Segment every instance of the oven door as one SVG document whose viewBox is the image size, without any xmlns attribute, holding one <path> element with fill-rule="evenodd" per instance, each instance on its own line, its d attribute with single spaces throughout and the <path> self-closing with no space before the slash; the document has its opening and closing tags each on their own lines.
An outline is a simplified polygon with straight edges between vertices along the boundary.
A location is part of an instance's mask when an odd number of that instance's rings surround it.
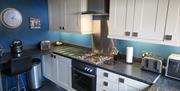
<svg viewBox="0 0 180 91">
<path fill-rule="evenodd" d="M 95 75 L 89 74 L 79 70 L 80 69 L 72 68 L 72 88 L 78 91 L 96 91 L 96 76 Z"/>
</svg>

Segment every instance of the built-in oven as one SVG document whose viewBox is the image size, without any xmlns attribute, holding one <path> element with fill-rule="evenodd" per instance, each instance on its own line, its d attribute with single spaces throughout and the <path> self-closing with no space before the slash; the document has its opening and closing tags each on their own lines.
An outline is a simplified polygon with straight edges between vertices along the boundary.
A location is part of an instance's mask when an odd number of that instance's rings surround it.
<svg viewBox="0 0 180 91">
<path fill-rule="evenodd" d="M 72 62 L 72 88 L 78 91 L 96 91 L 96 67 L 92 65 L 87 64 L 76 60 L 75 60 L 73 61 Z"/>
</svg>

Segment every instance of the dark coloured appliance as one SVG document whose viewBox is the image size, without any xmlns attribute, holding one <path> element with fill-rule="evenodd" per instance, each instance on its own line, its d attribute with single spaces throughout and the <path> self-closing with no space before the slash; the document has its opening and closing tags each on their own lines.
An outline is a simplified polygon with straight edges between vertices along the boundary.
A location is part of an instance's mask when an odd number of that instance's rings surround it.
<svg viewBox="0 0 180 91">
<path fill-rule="evenodd" d="M 86 10 L 80 13 L 83 14 L 84 16 L 84 14 L 99 15 L 108 15 L 109 13 L 109 8 L 110 0 L 87 0 L 87 10 Z"/>
<path fill-rule="evenodd" d="M 11 48 L 11 52 L 15 54 L 18 54 L 23 52 L 23 50 L 22 41 L 20 40 L 14 40 L 10 46 Z"/>
<path fill-rule="evenodd" d="M 80 62 L 76 60 L 72 61 L 72 88 L 78 91 L 96 91 L 96 67 L 95 67 L 91 65 L 89 65 L 85 63 Z"/>
</svg>

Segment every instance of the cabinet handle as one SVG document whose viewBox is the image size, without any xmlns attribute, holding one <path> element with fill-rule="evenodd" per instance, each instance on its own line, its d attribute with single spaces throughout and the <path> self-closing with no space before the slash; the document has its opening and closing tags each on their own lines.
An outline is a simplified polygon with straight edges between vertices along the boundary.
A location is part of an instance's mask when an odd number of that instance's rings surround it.
<svg viewBox="0 0 180 91">
<path fill-rule="evenodd" d="M 132 35 L 134 37 L 138 37 L 138 32 L 133 32 Z"/>
<path fill-rule="evenodd" d="M 105 91 L 107 90 L 102 90 Z"/>
<path fill-rule="evenodd" d="M 123 78 L 119 78 L 119 82 L 122 83 L 124 83 L 124 79 Z"/>
<path fill-rule="evenodd" d="M 108 82 L 104 81 L 103 84 L 104 86 L 108 86 Z"/>
<path fill-rule="evenodd" d="M 55 54 L 54 57 L 55 58 L 56 58 Z"/>
<path fill-rule="evenodd" d="M 130 32 L 125 32 L 125 36 L 130 36 Z"/>
<path fill-rule="evenodd" d="M 62 28 L 63 27 L 59 27 L 60 31 Z"/>
<path fill-rule="evenodd" d="M 164 38 L 166 40 L 172 40 L 172 35 L 165 35 Z"/>
<path fill-rule="evenodd" d="M 54 55 L 52 54 L 49 56 L 54 57 Z"/>
<path fill-rule="evenodd" d="M 108 73 L 104 73 L 104 75 L 103 73 L 104 77 L 108 77 Z"/>
<path fill-rule="evenodd" d="M 66 30 L 64 29 L 66 28 L 62 27 L 63 30 Z"/>
</svg>

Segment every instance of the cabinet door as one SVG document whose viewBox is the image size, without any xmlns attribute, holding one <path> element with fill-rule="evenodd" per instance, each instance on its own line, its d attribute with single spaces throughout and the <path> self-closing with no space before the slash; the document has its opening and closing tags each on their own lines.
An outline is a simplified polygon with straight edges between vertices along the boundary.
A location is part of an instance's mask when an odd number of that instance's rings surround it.
<svg viewBox="0 0 180 91">
<path fill-rule="evenodd" d="M 57 62 L 56 58 L 53 57 L 56 55 L 50 54 L 46 55 L 44 55 L 43 58 L 43 75 L 48 79 L 54 82 L 56 82 L 57 78 Z"/>
<path fill-rule="evenodd" d="M 57 71 L 58 67 L 57 69 L 58 63 L 57 65 L 58 57 L 57 56 L 59 55 L 51 54 L 53 55 L 52 59 L 51 63 L 52 61 L 51 66 L 52 71 L 51 69 L 52 78 L 53 82 L 57 83 Z"/>
<path fill-rule="evenodd" d="M 49 29 L 53 31 L 60 30 L 64 30 L 65 28 L 65 18 L 66 20 L 65 16 L 66 18 L 65 14 L 66 6 L 65 8 L 66 4 L 66 0 L 48 0 L 48 5 L 49 19 Z"/>
<path fill-rule="evenodd" d="M 119 90 L 117 91 L 126 91 L 126 85 L 122 83 L 119 83 Z"/>
<path fill-rule="evenodd" d="M 71 59 L 66 58 L 61 56 L 58 56 L 58 73 L 57 71 L 58 75 L 58 79 L 57 80 L 59 85 L 64 88 L 67 89 L 70 87 L 71 87 Z"/>
<path fill-rule="evenodd" d="M 135 0 L 111 0 L 110 5 L 111 3 L 110 8 L 110 17 L 111 21 L 110 21 L 112 25 L 111 24 L 112 28 L 112 32 L 111 30 L 110 35 L 121 36 L 121 37 L 124 36 L 131 36 L 131 32 L 133 31 L 134 15 L 134 12 Z"/>
<path fill-rule="evenodd" d="M 72 32 L 79 32 L 80 30 L 80 19 L 81 5 L 81 0 L 66 0 L 66 10 L 67 8 L 66 13 L 66 18 L 67 16 L 66 21 L 66 30 Z"/>
<path fill-rule="evenodd" d="M 126 85 L 126 90 L 123 91 L 140 91 L 140 90 L 134 87 L 133 87 Z"/>
<path fill-rule="evenodd" d="M 49 54 L 47 55 L 43 55 L 43 62 L 42 60 L 43 66 L 43 74 L 46 78 L 51 79 L 52 77 L 51 70 L 52 72 L 52 66 L 51 68 L 52 64 L 51 55 Z"/>
<path fill-rule="evenodd" d="M 166 17 L 168 4 L 168 0 L 136 0 L 135 10 L 134 23 L 134 30 L 132 31 L 135 31 L 134 35 L 139 36 L 137 37 L 141 39 L 158 40 L 163 40 L 164 31 L 165 27 Z M 135 32 L 138 31 L 138 33 Z"/>
<path fill-rule="evenodd" d="M 110 33 L 111 36 L 124 36 L 125 29 L 126 27 L 126 6 L 127 0 L 110 0 L 110 16 L 112 29 Z"/>
<path fill-rule="evenodd" d="M 169 6 L 167 18 L 166 30 L 165 35 L 165 42 L 169 44 L 176 44 L 180 46 L 180 0 L 170 0 L 169 2 Z"/>
</svg>

